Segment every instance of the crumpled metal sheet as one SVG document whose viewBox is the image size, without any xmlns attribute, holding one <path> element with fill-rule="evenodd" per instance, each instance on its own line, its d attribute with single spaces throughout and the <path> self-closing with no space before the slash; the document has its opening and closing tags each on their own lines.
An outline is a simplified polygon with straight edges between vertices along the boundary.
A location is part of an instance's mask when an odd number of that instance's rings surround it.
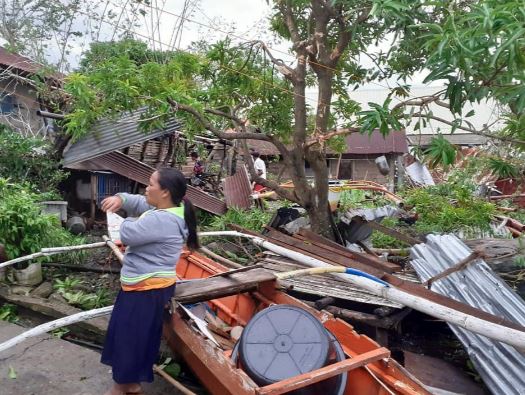
<svg viewBox="0 0 525 395">
<path fill-rule="evenodd" d="M 93 159 L 105 154 L 142 142 L 158 137 L 171 134 L 181 129 L 182 123 L 175 118 L 170 118 L 166 123 L 162 129 L 156 129 L 150 132 L 146 133 L 140 128 L 140 119 L 146 112 L 146 108 L 144 107 L 132 112 L 123 112 L 117 119 L 108 118 L 97 121 L 88 135 L 67 147 L 63 156 L 63 163 L 64 167 L 70 167 L 77 163 Z"/>
<path fill-rule="evenodd" d="M 389 217 L 397 215 L 402 210 L 397 207 L 388 205 L 379 208 L 363 209 L 353 209 L 349 210 L 342 215 L 340 219 L 341 223 L 339 229 L 348 243 L 354 243 L 358 241 L 363 241 L 369 238 L 374 230 L 366 223 L 375 220 L 379 222 L 385 217 Z M 353 220 L 356 216 L 365 220 L 365 222 L 361 221 L 360 222 Z"/>
<path fill-rule="evenodd" d="M 368 221 L 379 219 L 379 220 L 385 217 L 392 217 L 396 215 L 403 210 L 399 208 L 392 205 L 382 206 L 382 207 L 366 209 L 352 209 L 345 212 L 341 218 L 341 221 L 348 223 L 355 217 L 359 217 L 364 219 Z"/>
<path fill-rule="evenodd" d="M 525 303 L 481 258 L 469 264 L 466 268 L 432 283 L 432 290 L 436 292 L 498 316 L 525 326 Z M 465 347 L 478 372 L 487 386 L 493 394 L 518 395 L 525 395 L 525 354 L 520 352 L 513 347 L 449 324 L 450 327 Z M 428 235 L 426 244 L 418 244 L 411 248 L 411 263 L 421 280 L 425 281 L 451 267 L 470 255 L 472 251 L 460 239 L 452 235 Z"/>
</svg>

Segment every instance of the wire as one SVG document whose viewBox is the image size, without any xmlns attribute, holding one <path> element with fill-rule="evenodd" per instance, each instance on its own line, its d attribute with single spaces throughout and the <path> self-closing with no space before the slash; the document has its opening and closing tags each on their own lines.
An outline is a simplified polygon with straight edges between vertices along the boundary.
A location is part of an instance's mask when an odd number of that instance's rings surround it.
<svg viewBox="0 0 525 395">
<path fill-rule="evenodd" d="M 244 37 L 221 29 L 215 26 L 208 25 L 208 24 L 197 21 L 185 16 L 169 11 L 151 6 L 150 8 L 157 10 L 161 12 L 181 19 L 194 24 L 214 30 L 235 38 L 241 41 L 249 43 L 256 40 L 249 40 Z M 336 73 L 341 73 L 341 71 L 339 70 L 308 59 L 306 61 L 307 63 L 321 67 Z M 290 57 L 295 58 L 294 56 L 287 52 L 282 51 L 269 46 L 265 46 L 269 49 L 277 53 L 283 54 Z M 211 19 L 206 15 L 198 8 L 196 9 L 209 20 Z M 374 82 L 370 82 L 382 87 L 389 89 L 389 86 L 384 86 Z M 112 4 L 116 7 L 120 6 L 116 4 Z"/>
<path fill-rule="evenodd" d="M 288 89 L 280 87 L 274 84 L 259 78 L 229 67 L 224 65 L 219 65 L 219 67 L 231 72 L 239 74 L 247 77 L 253 80 L 261 82 L 264 85 L 270 86 L 281 91 L 306 100 L 315 103 L 324 104 L 321 102 L 316 100 L 292 91 Z M 89 16 L 98 21 L 102 23 L 105 23 L 116 28 L 117 29 L 121 29 L 131 33 L 135 34 L 140 37 L 146 38 L 148 40 L 153 41 L 159 44 L 168 46 L 168 44 L 156 39 L 127 28 L 118 26 L 118 25 L 103 19 L 97 19 L 82 11 L 78 11 L 78 13 L 83 14 Z"/>
</svg>

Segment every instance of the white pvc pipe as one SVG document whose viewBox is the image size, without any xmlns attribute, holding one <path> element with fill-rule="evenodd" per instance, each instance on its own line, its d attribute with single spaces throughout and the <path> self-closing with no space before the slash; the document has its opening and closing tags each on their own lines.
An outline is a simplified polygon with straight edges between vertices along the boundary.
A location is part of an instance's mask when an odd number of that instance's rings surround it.
<svg viewBox="0 0 525 395">
<path fill-rule="evenodd" d="M 40 325 L 22 333 L 0 344 L 0 352 L 4 351 L 24 341 L 29 338 L 41 335 L 58 328 L 94 318 L 110 314 L 114 306 L 108 306 L 101 308 L 95 309 L 78 313 Z"/>
<path fill-rule="evenodd" d="M 97 248 L 105 247 L 107 245 L 105 241 L 103 242 L 98 242 L 90 244 L 76 245 L 72 246 L 58 247 L 42 248 L 41 251 L 25 256 L 6 261 L 7 262 L 0 263 L 0 269 L 17 263 L 26 261 L 40 257 L 49 256 L 68 252 L 86 249 Z"/>
<path fill-rule="evenodd" d="M 381 297 L 394 301 L 450 323 L 454 324 L 476 333 L 497 340 L 515 347 L 521 352 L 525 352 L 525 332 L 489 322 L 417 296 L 407 293 L 392 286 L 386 286 L 374 281 L 360 276 L 338 273 L 332 273 L 332 275 Z M 43 324 L 25 332 L 5 342 L 0 344 L 0 352 L 1 352 L 22 342 L 28 338 L 40 335 L 57 328 L 111 313 L 113 306 L 86 311 Z M 222 232 L 200 232 L 199 237 L 220 236 L 231 236 L 248 238 L 257 245 L 311 267 L 334 267 L 326 263 L 292 250 L 271 243 L 259 237 L 245 234 L 235 231 L 226 231 Z"/>
<path fill-rule="evenodd" d="M 521 352 L 525 352 L 525 332 L 487 321 L 461 312 L 454 309 L 406 292 L 392 286 L 385 286 L 375 281 L 359 276 L 337 273 L 332 273 L 332 275 L 383 298 L 396 302 L 468 330 L 515 347 Z M 227 231 L 223 232 L 206 232 L 200 233 L 200 237 L 215 236 L 231 236 L 248 238 L 256 245 L 302 263 L 311 267 L 327 267 L 334 266 L 327 263 L 269 242 L 259 237 L 234 231 Z"/>
</svg>

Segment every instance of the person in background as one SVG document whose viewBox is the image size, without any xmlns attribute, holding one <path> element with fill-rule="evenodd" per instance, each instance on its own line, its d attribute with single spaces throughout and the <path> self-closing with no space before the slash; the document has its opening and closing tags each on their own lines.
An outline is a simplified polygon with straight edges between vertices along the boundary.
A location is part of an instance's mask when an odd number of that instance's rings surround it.
<svg viewBox="0 0 525 395">
<path fill-rule="evenodd" d="M 254 163 L 254 168 L 257 175 L 262 178 L 266 179 L 267 174 L 265 162 L 260 158 L 260 153 L 254 150 L 251 153 Z M 254 182 L 252 186 L 252 189 L 256 192 L 258 192 L 264 189 L 265 187 L 261 185 Z"/>
<path fill-rule="evenodd" d="M 137 219 L 127 217 L 121 225 L 120 232 L 121 241 L 127 246 L 123 261 L 120 278 L 122 288 L 117 297 L 111 317 L 101 358 L 102 363 L 111 366 L 114 386 L 104 395 L 144 394 L 140 382 L 153 382 L 153 365 L 157 359 L 160 346 L 164 308 L 174 293 L 176 278 L 175 267 L 185 242 L 191 250 L 199 248 L 196 218 L 193 206 L 188 200 L 184 199 L 187 187 L 185 178 L 181 172 L 172 168 L 162 168 L 152 174 L 144 196 L 121 193 L 103 200 L 101 206 L 102 210 L 115 212 L 122 208 L 131 216 L 140 215 Z"/>
<path fill-rule="evenodd" d="M 193 176 L 200 177 L 204 172 L 204 166 L 200 160 L 199 155 L 197 152 L 193 151 L 190 155 L 194 163 L 193 172 Z"/>
<path fill-rule="evenodd" d="M 204 166 L 200 160 L 197 152 L 193 151 L 190 155 L 194 163 L 192 174 L 190 180 L 190 185 L 198 187 L 202 185 L 204 185 L 204 181 L 202 180 L 204 172 Z"/>
</svg>

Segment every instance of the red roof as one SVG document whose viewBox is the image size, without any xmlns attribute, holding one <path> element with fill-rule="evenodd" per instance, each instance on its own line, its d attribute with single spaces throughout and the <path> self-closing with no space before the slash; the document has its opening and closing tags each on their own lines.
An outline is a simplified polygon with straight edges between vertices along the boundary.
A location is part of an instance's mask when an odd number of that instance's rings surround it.
<svg viewBox="0 0 525 395">
<path fill-rule="evenodd" d="M 35 74 L 39 72 L 46 67 L 46 66 L 30 59 L 24 56 L 14 53 L 10 52 L 5 48 L 0 46 L 0 67 L 11 68 L 15 70 L 30 74 Z M 52 73 L 47 75 L 48 78 L 59 81 L 65 76 L 61 73 L 57 72 Z"/>
<path fill-rule="evenodd" d="M 12 67 L 19 70 L 34 74 L 46 66 L 44 66 L 26 57 L 10 52 L 4 48 L 0 46 L 0 65 L 8 67 Z"/>
<path fill-rule="evenodd" d="M 350 133 L 346 138 L 346 142 L 347 148 L 345 152 L 347 154 L 384 154 L 395 153 L 402 154 L 408 152 L 408 145 L 406 136 L 404 131 L 392 131 L 385 137 L 378 130 L 374 130 L 372 134 Z M 328 149 L 327 153 L 335 154 L 334 150 Z"/>
</svg>

